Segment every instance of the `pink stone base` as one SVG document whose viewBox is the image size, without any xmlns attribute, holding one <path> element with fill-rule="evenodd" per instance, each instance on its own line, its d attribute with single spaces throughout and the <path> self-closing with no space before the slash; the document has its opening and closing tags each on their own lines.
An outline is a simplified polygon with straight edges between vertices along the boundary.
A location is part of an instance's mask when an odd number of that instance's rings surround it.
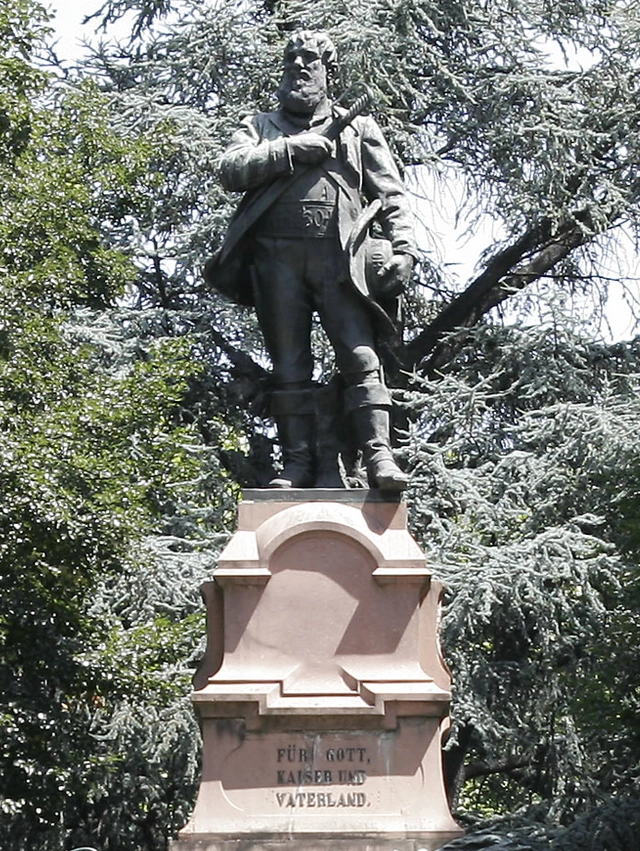
<svg viewBox="0 0 640 851">
<path fill-rule="evenodd" d="M 200 792 L 191 821 L 181 832 L 173 851 L 190 851 L 194 849 L 227 849 L 228 843 L 254 843 L 256 850 L 266 841 L 280 843 L 289 836 L 286 847 L 318 848 L 346 841 L 345 848 L 367 846 L 385 848 L 387 840 L 398 851 L 400 839 L 408 851 L 414 848 L 435 849 L 462 833 L 451 817 L 444 793 L 440 756 L 442 721 L 439 717 L 403 718 L 394 731 L 343 731 L 249 732 L 243 722 L 204 719 L 205 748 Z"/>
<path fill-rule="evenodd" d="M 437 636 L 442 586 L 432 578 L 423 553 L 407 530 L 406 505 L 382 500 L 367 492 L 329 500 L 324 492 L 285 492 L 254 495 L 240 504 L 238 529 L 222 553 L 212 580 L 203 586 L 208 615 L 208 646 L 192 695 L 203 726 L 203 759 L 201 785 L 192 817 L 171 847 L 173 851 L 432 851 L 462 834 L 449 809 L 444 789 L 441 748 L 449 723 L 450 675 L 440 653 Z"/>
</svg>

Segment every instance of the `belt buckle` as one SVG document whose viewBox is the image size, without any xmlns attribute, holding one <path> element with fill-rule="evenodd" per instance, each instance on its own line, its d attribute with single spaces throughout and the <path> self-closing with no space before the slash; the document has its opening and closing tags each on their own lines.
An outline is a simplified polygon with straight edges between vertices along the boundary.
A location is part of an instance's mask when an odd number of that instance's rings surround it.
<svg viewBox="0 0 640 851">
<path fill-rule="evenodd" d="M 302 201 L 302 221 L 304 226 L 305 234 L 311 236 L 322 236 L 326 235 L 333 220 L 334 206 L 331 202 L 322 202 Z"/>
</svg>

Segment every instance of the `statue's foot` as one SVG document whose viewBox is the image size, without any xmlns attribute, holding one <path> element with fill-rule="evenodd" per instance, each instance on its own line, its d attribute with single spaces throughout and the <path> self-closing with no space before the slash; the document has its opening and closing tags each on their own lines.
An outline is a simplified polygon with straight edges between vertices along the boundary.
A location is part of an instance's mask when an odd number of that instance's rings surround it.
<svg viewBox="0 0 640 851">
<path fill-rule="evenodd" d="M 408 486 L 408 476 L 396 465 L 390 444 L 390 415 L 388 407 L 383 405 L 365 405 L 354 410 L 352 414 L 358 440 L 362 449 L 362 453 L 366 468 L 369 487 L 389 492 L 401 492 Z"/>
<path fill-rule="evenodd" d="M 314 486 L 314 477 L 311 471 L 307 467 L 297 466 L 293 465 L 285 465 L 284 469 L 268 483 L 268 488 L 281 489 L 310 488 Z"/>
<path fill-rule="evenodd" d="M 385 459 L 370 464 L 367 471 L 369 484 L 371 488 L 376 488 L 382 491 L 395 492 L 401 492 L 407 487 L 409 480 L 408 475 L 401 470 L 393 460 Z"/>
<path fill-rule="evenodd" d="M 315 421 L 313 415 L 292 413 L 277 415 L 278 434 L 282 450 L 284 469 L 269 482 L 268 488 L 288 489 L 312 487 L 315 479 L 316 462 L 314 452 L 314 443 Z M 293 392 L 276 394 L 280 397 L 287 397 L 287 404 L 302 406 L 309 401 L 310 395 L 306 393 Z M 279 404 L 283 404 L 281 398 Z"/>
</svg>

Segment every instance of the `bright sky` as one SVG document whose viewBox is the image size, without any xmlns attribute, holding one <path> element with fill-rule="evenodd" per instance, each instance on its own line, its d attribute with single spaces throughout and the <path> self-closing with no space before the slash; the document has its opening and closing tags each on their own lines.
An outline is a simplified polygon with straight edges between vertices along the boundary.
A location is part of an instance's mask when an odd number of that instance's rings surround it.
<svg viewBox="0 0 640 851">
<path fill-rule="evenodd" d="M 81 50 L 80 42 L 83 37 L 89 38 L 90 32 L 84 35 L 84 30 L 91 31 L 90 27 L 83 28 L 80 24 L 86 15 L 94 12 L 97 7 L 93 2 L 84 2 L 78 3 L 67 0 L 58 0 L 49 6 L 55 16 L 51 23 L 56 32 L 57 52 L 62 58 L 70 58 L 77 55 Z"/>
<path fill-rule="evenodd" d="M 462 284 L 471 279 L 482 250 L 492 243 L 494 224 L 490 219 L 470 233 L 468 221 L 456 219 L 455 181 L 449 184 L 449 189 L 443 188 L 443 183 L 428 178 L 428 174 L 419 191 L 421 197 L 416 202 L 420 224 L 420 237 L 438 261 L 444 260 Z M 626 339 L 638 332 L 637 323 L 633 320 L 631 304 L 635 306 L 635 311 L 640 317 L 640 256 L 628 237 L 623 233 L 620 240 L 627 245 L 610 256 L 607 273 L 611 278 L 605 318 L 610 328 L 602 327 L 601 332 L 605 339 Z M 57 53 L 61 58 L 72 59 L 82 55 L 82 40 L 91 41 L 95 36 L 96 20 L 82 27 L 82 19 L 98 10 L 103 0 L 52 0 L 50 7 L 56 13 L 51 25 L 56 29 Z M 126 23 L 120 21 L 109 33 L 124 39 L 129 33 Z M 588 303 L 576 304 L 576 309 L 589 311 Z"/>
<path fill-rule="evenodd" d="M 103 4 L 103 0 L 50 0 L 49 7 L 55 16 L 51 23 L 56 32 L 57 52 L 61 58 L 70 59 L 80 57 L 83 51 L 82 42 L 94 40 L 98 19 L 91 21 L 83 27 L 82 22 L 87 16 L 95 13 Z M 110 33 L 125 38 L 129 33 L 126 23 L 119 22 L 110 26 Z"/>
</svg>

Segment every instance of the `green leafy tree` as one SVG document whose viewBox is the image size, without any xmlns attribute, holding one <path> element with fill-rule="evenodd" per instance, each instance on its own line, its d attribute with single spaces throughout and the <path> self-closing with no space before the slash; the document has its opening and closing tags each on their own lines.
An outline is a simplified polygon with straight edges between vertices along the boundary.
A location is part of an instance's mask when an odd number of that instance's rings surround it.
<svg viewBox="0 0 640 851">
<path fill-rule="evenodd" d="M 109 834 L 113 849 L 122 824 L 128 821 L 132 847 L 159 830 L 165 835 L 174 796 L 162 807 L 161 779 L 168 788 L 175 781 L 158 768 L 151 795 L 129 776 L 129 784 L 136 789 L 116 826 L 110 824 L 112 803 L 103 802 L 115 777 L 124 782 L 132 730 L 105 745 L 105 715 L 113 720 L 136 695 L 135 715 L 145 699 L 160 717 L 188 681 L 182 666 L 160 648 L 180 634 L 182 647 L 202 629 L 189 614 L 197 609 L 197 579 L 208 562 L 204 550 L 217 544 L 210 525 L 228 510 L 204 484 L 215 475 L 219 491 L 225 484 L 182 404 L 199 371 L 190 345 L 168 330 L 164 317 L 139 319 L 117 305 L 138 276 L 131 258 L 107 238 L 111 232 L 126 229 L 131 210 L 139 208 L 153 186 L 152 158 L 162 156 L 162 143 L 142 133 L 135 142 L 121 138 L 108 125 L 109 106 L 91 83 L 71 88 L 37 69 L 32 55 L 45 44 L 45 14 L 37 2 L 5 2 L 0 15 L 3 72 L 0 84 L 0 182 L 4 216 L 0 220 L 0 414 L 3 448 L 0 460 L 0 685 L 3 697 L 0 713 L 0 845 L 19 849 L 60 849 L 103 819 L 93 835 Z M 192 580 L 178 613 L 170 607 L 123 613 L 113 601 L 106 612 L 104 596 L 113 592 L 122 603 L 123 589 L 157 573 L 181 522 L 188 523 L 196 557 L 181 559 L 191 566 Z M 193 764 L 193 732 L 182 724 L 176 734 Z M 227 427 L 210 422 L 209 429 L 231 443 Z M 145 541 L 153 534 L 165 535 L 164 550 Z M 156 729 L 155 736 L 169 754 L 169 738 Z"/>
</svg>

